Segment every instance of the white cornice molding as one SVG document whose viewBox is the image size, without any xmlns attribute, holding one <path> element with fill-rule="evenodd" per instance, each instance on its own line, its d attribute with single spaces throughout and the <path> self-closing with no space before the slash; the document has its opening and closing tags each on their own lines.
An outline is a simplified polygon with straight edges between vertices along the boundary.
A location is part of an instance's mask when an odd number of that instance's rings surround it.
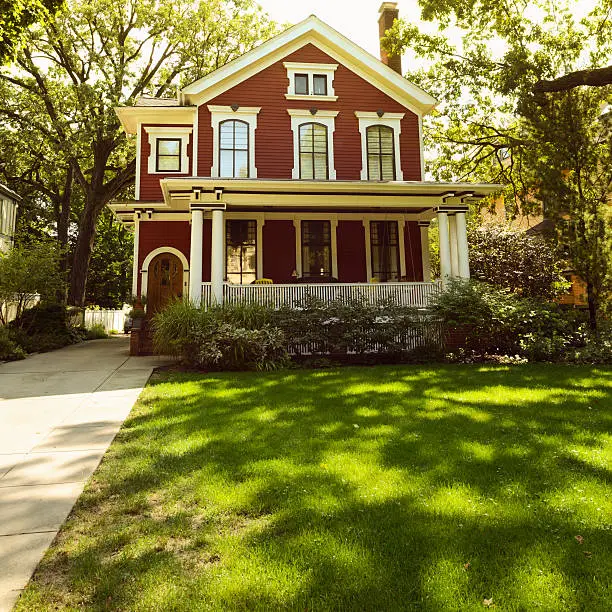
<svg viewBox="0 0 612 612">
<path fill-rule="evenodd" d="M 328 71 L 336 71 L 338 67 L 338 64 L 315 63 L 293 62 L 283 62 L 283 66 L 288 69 L 296 70 L 302 70 L 307 71 L 312 70 L 316 71 L 318 70 L 327 72 Z"/>
<path fill-rule="evenodd" d="M 231 106 L 217 105 L 207 105 L 208 110 L 212 113 L 229 113 L 238 115 L 242 114 L 247 115 L 259 114 L 261 107 L 238 107 L 235 111 Z"/>
<path fill-rule="evenodd" d="M 193 125 L 194 118 L 197 113 L 197 106 L 169 107 L 149 107 L 127 106 L 125 107 L 118 107 L 114 109 L 126 133 L 131 134 L 136 134 L 139 123 L 143 124 L 148 123 L 158 124 L 171 123 L 178 124 L 183 123 Z"/>
<path fill-rule="evenodd" d="M 401 120 L 405 117 L 405 113 L 390 113 L 386 112 L 380 117 L 377 112 L 363 111 L 355 111 L 355 115 L 357 118 L 372 119 L 383 121 L 386 120 Z"/>
<path fill-rule="evenodd" d="M 318 118 L 335 118 L 339 113 L 339 111 L 325 110 L 321 110 L 317 109 L 316 113 L 313 114 L 309 109 L 287 109 L 288 114 L 293 117 L 311 117 L 314 122 Z"/>
</svg>

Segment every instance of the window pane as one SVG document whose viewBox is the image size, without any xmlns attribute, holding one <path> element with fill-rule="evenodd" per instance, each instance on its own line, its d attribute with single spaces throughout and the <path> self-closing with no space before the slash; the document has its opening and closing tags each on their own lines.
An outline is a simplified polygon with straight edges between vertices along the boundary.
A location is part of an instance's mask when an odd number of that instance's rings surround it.
<svg viewBox="0 0 612 612">
<path fill-rule="evenodd" d="M 379 156 L 369 154 L 368 159 L 368 172 L 370 180 L 381 180 L 379 164 Z"/>
<path fill-rule="evenodd" d="M 302 153 L 300 156 L 300 161 L 301 165 L 300 170 L 300 178 L 305 179 L 314 179 L 313 162 L 313 158 L 311 154 L 307 153 Z"/>
<path fill-rule="evenodd" d="M 395 180 L 394 133 L 393 129 L 388 126 L 382 126 L 378 125 L 368 127 L 366 133 L 366 141 L 368 157 L 368 178 L 371 180 Z"/>
<path fill-rule="evenodd" d="M 302 221 L 302 266 L 303 276 L 331 276 L 331 226 L 329 221 Z"/>
<path fill-rule="evenodd" d="M 233 151 L 229 150 L 220 150 L 220 164 L 219 175 L 222 177 L 234 177 L 233 158 Z"/>
<path fill-rule="evenodd" d="M 327 77 L 324 75 L 314 75 L 313 80 L 313 93 L 316 95 L 327 95 Z"/>
<path fill-rule="evenodd" d="M 395 281 L 399 280 L 399 255 L 398 232 L 397 222 L 392 221 L 372 221 L 370 227 L 370 233 L 372 260 L 372 275 L 382 281 Z"/>
<path fill-rule="evenodd" d="M 240 178 L 246 178 L 249 176 L 248 165 L 248 151 L 235 151 L 235 165 L 234 176 Z"/>
<path fill-rule="evenodd" d="M 157 167 L 158 171 L 180 171 L 180 158 L 172 156 L 159 156 L 158 158 Z"/>
<path fill-rule="evenodd" d="M 318 180 L 327 180 L 328 176 L 327 167 L 327 153 L 323 154 L 314 154 L 314 178 Z"/>
<path fill-rule="evenodd" d="M 180 153 L 180 140 L 161 140 L 161 139 L 157 141 L 158 147 L 158 155 L 174 155 L 178 156 Z"/>
<path fill-rule="evenodd" d="M 394 160 L 393 156 L 389 155 L 383 155 L 381 160 L 382 164 L 382 180 L 394 180 L 395 169 L 394 164 Z"/>
<path fill-rule="evenodd" d="M 297 94 L 308 95 L 308 76 L 303 74 L 295 74 L 295 93 Z"/>
</svg>

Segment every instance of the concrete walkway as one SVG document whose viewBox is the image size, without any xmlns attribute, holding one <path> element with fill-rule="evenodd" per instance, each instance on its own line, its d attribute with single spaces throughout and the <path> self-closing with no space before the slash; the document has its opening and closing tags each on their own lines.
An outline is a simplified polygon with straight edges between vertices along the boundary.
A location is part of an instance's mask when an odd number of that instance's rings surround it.
<svg viewBox="0 0 612 612">
<path fill-rule="evenodd" d="M 116 337 L 106 340 L 91 341 L 15 362 L 0 365 L 0 612 L 10 610 L 83 489 L 128 414 L 155 366 L 165 362 L 160 358 L 128 357 L 129 338 Z"/>
</svg>

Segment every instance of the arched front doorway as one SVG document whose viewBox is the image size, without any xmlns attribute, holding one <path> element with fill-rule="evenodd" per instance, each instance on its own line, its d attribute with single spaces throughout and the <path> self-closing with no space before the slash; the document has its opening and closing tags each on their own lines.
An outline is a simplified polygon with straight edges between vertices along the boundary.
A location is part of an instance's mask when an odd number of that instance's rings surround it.
<svg viewBox="0 0 612 612">
<path fill-rule="evenodd" d="M 148 267 L 147 284 L 147 313 L 149 316 L 159 311 L 172 299 L 183 297 L 183 264 L 177 256 L 171 253 L 160 253 L 153 258 Z"/>
</svg>

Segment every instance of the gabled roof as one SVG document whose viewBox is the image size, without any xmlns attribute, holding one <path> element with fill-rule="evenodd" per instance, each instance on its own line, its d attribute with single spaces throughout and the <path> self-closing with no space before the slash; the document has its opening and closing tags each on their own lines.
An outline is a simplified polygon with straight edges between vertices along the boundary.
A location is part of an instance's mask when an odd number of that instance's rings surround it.
<svg viewBox="0 0 612 612">
<path fill-rule="evenodd" d="M 311 43 L 335 59 L 401 104 L 421 115 L 428 113 L 436 106 L 437 102 L 433 97 L 417 86 L 405 79 L 378 59 L 326 24 L 315 16 L 311 16 L 206 76 L 185 87 L 180 94 L 186 104 L 200 104 L 215 97 L 239 83 L 256 74 L 306 44 Z"/>
</svg>

